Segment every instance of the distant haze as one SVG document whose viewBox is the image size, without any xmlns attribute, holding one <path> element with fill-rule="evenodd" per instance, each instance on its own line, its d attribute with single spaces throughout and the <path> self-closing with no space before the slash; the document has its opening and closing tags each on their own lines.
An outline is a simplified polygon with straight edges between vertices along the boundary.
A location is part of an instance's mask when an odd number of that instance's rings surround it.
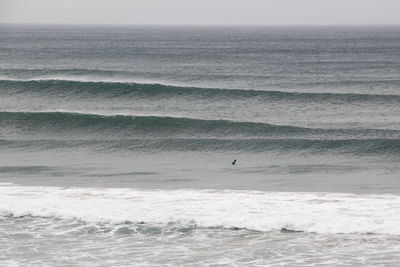
<svg viewBox="0 0 400 267">
<path fill-rule="evenodd" d="M 375 24 L 400 24 L 400 0 L 245 0 L 111 0 L 0 0 L 0 23 L 67 23 L 90 24 L 176 24 L 181 25 L 185 24 L 194 25 L 305 25 L 350 24 L 370 25 Z"/>
</svg>

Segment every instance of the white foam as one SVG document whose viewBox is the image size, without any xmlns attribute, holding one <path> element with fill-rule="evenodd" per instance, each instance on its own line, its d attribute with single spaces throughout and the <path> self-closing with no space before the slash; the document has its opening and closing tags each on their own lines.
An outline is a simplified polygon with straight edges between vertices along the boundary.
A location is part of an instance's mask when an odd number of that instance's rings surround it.
<svg viewBox="0 0 400 267">
<path fill-rule="evenodd" d="M 0 186 L 7 186 L 16 185 L 14 183 L 0 183 Z"/>
<path fill-rule="evenodd" d="M 80 75 L 76 76 L 70 75 L 45 75 L 43 76 L 27 78 L 20 78 L 4 76 L 0 76 L 0 80 L 4 81 L 17 82 L 29 82 L 34 81 L 38 82 L 53 81 L 79 82 L 91 82 L 110 83 L 133 84 L 144 84 L 153 85 L 157 84 L 165 86 L 190 86 L 190 85 L 178 83 L 173 83 L 166 81 L 142 78 L 137 78 L 115 77 L 109 77 Z"/>
<path fill-rule="evenodd" d="M 31 113 L 35 114 L 48 113 L 68 113 L 82 115 L 92 115 L 108 117 L 107 116 L 113 117 L 115 116 L 136 117 L 162 117 L 175 118 L 180 119 L 178 118 L 191 119 L 202 119 L 195 117 L 184 117 L 177 114 L 162 113 L 148 112 L 117 112 L 110 110 L 99 110 L 77 109 L 64 109 L 57 108 L 53 109 L 8 109 L 0 110 L 0 112 L 19 113 Z"/>
<path fill-rule="evenodd" d="M 5 215 L 23 216 L 28 215 L 44 217 L 54 217 L 66 219 L 77 219 L 89 222 L 101 222 L 118 223 L 126 221 L 166 224 L 170 222 L 193 223 L 200 227 L 237 227 L 263 231 L 275 231 L 285 227 L 290 229 L 309 232 L 324 233 L 370 233 L 400 235 L 400 196 L 392 195 L 363 195 L 332 193 L 264 192 L 254 191 L 212 190 L 147 190 L 104 188 L 74 188 L 7 186 L 2 185 L 0 189 L 0 214 Z"/>
</svg>

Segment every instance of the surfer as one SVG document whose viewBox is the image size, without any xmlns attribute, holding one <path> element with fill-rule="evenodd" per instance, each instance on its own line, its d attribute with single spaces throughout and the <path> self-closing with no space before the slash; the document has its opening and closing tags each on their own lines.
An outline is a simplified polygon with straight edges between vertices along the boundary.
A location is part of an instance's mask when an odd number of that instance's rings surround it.
<svg viewBox="0 0 400 267">
<path fill-rule="evenodd" d="M 234 162 L 233 160 L 232 165 L 235 165 L 236 163 L 236 159 L 234 159 Z"/>
</svg>

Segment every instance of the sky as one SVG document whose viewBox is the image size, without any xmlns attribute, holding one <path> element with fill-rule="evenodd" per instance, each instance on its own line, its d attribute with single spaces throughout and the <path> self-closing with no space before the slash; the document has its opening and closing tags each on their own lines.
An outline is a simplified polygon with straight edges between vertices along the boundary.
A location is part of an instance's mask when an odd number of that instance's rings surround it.
<svg viewBox="0 0 400 267">
<path fill-rule="evenodd" d="M 132 24 L 141 25 L 145 24 L 166 25 L 344 25 L 400 24 L 400 0 L 0 0 L 0 23 L 30 23 L 93 24 Z"/>
</svg>

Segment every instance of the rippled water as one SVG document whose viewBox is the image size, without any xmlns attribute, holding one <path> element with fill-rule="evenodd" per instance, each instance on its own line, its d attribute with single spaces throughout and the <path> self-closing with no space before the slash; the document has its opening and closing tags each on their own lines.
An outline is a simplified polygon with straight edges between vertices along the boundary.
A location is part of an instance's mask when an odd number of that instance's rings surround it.
<svg viewBox="0 0 400 267">
<path fill-rule="evenodd" d="M 399 253 L 400 245 L 399 237 L 391 237 L 379 235 L 364 235 L 352 234 L 346 235 L 279 232 L 260 232 L 245 230 L 234 230 L 214 228 L 180 227 L 174 224 L 165 226 L 141 224 L 137 225 L 127 224 L 115 225 L 99 224 L 89 224 L 72 220 L 59 220 L 25 217 L 19 218 L 3 218 L 0 222 L 0 241 L 8 244 L 8 248 L 1 247 L 1 263 L 6 265 L 75 266 L 111 266 L 154 265 L 247 265 L 278 266 L 276 265 L 327 266 L 337 265 L 394 266 L 400 261 Z"/>
</svg>

